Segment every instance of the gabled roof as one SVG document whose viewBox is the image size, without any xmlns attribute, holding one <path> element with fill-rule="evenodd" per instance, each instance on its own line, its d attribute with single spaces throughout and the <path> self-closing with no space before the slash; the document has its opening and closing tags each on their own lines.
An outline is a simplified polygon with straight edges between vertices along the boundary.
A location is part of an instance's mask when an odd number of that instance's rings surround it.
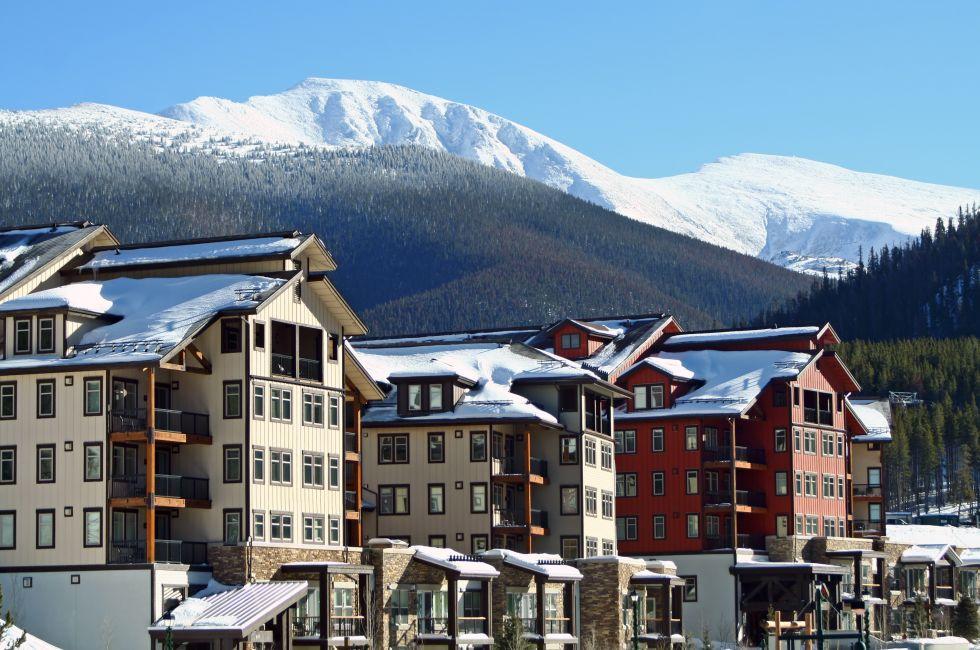
<svg viewBox="0 0 980 650">
<path fill-rule="evenodd" d="M 548 581 L 559 582 L 580 581 L 583 577 L 582 573 L 575 567 L 564 562 L 560 555 L 541 553 L 522 553 L 505 549 L 494 549 L 481 553 L 478 557 L 491 560 L 499 560 L 508 565 L 544 578 Z"/>
<path fill-rule="evenodd" d="M 890 442 L 892 438 L 889 420 L 889 403 L 887 399 L 876 400 L 872 399 L 854 399 L 848 398 L 845 402 L 850 415 L 863 433 L 853 436 L 852 441 L 861 443 L 884 442 Z"/>
<path fill-rule="evenodd" d="M 37 292 L 0 304 L 0 312 L 45 309 L 56 307 L 79 310 L 102 317 L 106 324 L 89 329 L 75 340 L 69 340 L 70 350 L 66 358 L 47 355 L 21 356 L 0 360 L 0 371 L 13 371 L 30 368 L 66 368 L 96 364 L 124 364 L 157 363 L 179 348 L 222 314 L 250 313 L 287 283 L 284 279 L 232 274 L 163 278 L 118 278 L 102 281 L 83 281 Z"/>
<path fill-rule="evenodd" d="M 384 400 L 385 394 L 363 366 L 351 346 L 349 340 L 344 340 L 344 371 L 345 379 L 355 387 L 363 399 L 369 401 Z"/>
<path fill-rule="evenodd" d="M 12 227 L 0 229 L 0 299 L 27 281 L 30 277 L 62 259 L 67 253 L 90 242 L 116 242 L 115 238 L 105 226 L 92 224 L 84 221 L 31 226 Z"/>
<path fill-rule="evenodd" d="M 671 408 L 627 412 L 621 408 L 616 414 L 616 420 L 653 419 L 694 416 L 738 417 L 747 411 L 770 382 L 794 378 L 820 355 L 777 350 L 690 350 L 677 352 L 659 352 L 638 362 L 636 366 L 644 367 L 667 368 L 670 373 L 683 377 L 685 381 L 697 382 L 698 386 L 673 401 Z M 632 366 L 627 373 L 636 369 Z"/>
<path fill-rule="evenodd" d="M 901 562 L 906 563 L 922 563 L 959 566 L 961 562 L 959 557 L 951 545 L 937 544 L 935 545 L 919 545 L 913 546 L 905 550 L 901 556 Z"/>
<path fill-rule="evenodd" d="M 215 638 L 244 639 L 266 622 L 291 607 L 307 594 L 309 588 L 307 582 L 291 581 L 252 583 L 236 587 L 226 588 L 213 582 L 205 592 L 211 591 L 207 595 L 188 598 L 171 612 L 174 622 L 171 630 L 175 640 L 209 640 Z M 168 632 L 161 619 L 147 628 L 152 638 L 163 638 Z"/>
<path fill-rule="evenodd" d="M 402 347 L 428 345 L 441 345 L 463 343 L 501 343 L 526 342 L 542 330 L 538 327 L 524 327 L 516 326 L 503 328 L 464 330 L 414 334 L 374 338 L 368 337 L 358 338 L 355 342 L 357 347 L 365 349 L 374 348 Z"/>
<path fill-rule="evenodd" d="M 414 552 L 415 559 L 427 564 L 440 568 L 461 578 L 468 579 L 491 579 L 499 576 L 499 572 L 491 565 L 469 556 L 464 555 L 450 548 L 440 548 L 425 546 L 412 546 L 408 549 Z"/>
<path fill-rule="evenodd" d="M 839 342 L 829 323 L 821 327 L 815 326 L 804 326 L 743 329 L 709 330 L 672 334 L 665 339 L 660 346 L 664 349 L 672 349 L 677 348 L 772 340 L 807 338 L 821 339 L 833 333 L 829 342 Z"/>
</svg>

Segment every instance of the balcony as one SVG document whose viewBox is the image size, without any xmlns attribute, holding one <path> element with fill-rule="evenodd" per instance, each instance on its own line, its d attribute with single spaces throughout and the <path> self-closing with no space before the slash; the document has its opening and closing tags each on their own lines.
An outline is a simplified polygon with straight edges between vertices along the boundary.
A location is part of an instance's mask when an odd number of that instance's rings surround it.
<svg viewBox="0 0 980 650">
<path fill-rule="evenodd" d="M 460 616 L 457 620 L 458 631 L 460 635 L 467 634 L 485 634 L 487 631 L 487 621 L 486 617 L 474 617 Z"/>
<path fill-rule="evenodd" d="M 702 462 L 706 464 L 710 463 L 721 464 L 731 464 L 734 456 L 735 463 L 745 466 L 757 465 L 761 466 L 765 466 L 765 451 L 761 449 L 751 448 L 743 446 L 736 446 L 733 451 L 731 446 L 720 445 L 716 447 L 705 447 L 702 452 Z"/>
<path fill-rule="evenodd" d="M 209 479 L 162 474 L 156 474 L 155 479 L 155 495 L 158 500 L 157 505 L 165 507 L 210 507 L 209 486 Z M 132 501 L 145 499 L 147 495 L 146 475 L 135 475 L 133 476 L 115 476 L 110 479 L 110 499 L 129 501 L 125 503 L 116 503 L 115 506 L 128 505 L 143 505 Z M 162 502 L 161 498 L 167 500 Z"/>
<path fill-rule="evenodd" d="M 586 429 L 608 435 L 612 435 L 610 418 L 608 414 L 597 416 L 595 413 L 587 411 L 585 414 L 585 423 Z"/>
<path fill-rule="evenodd" d="M 545 618 L 545 635 L 556 634 L 564 634 L 568 635 L 572 634 L 572 621 L 568 618 Z"/>
<path fill-rule="evenodd" d="M 321 360 L 317 359 L 311 359 L 300 357 L 299 360 L 299 378 L 309 380 L 320 381 L 322 376 L 321 372 L 322 364 Z"/>
<path fill-rule="evenodd" d="M 449 635 L 448 624 L 448 617 L 420 616 L 417 620 L 419 634 L 430 634 Z"/>
<path fill-rule="evenodd" d="M 211 444 L 208 414 L 168 409 L 154 409 L 155 423 L 155 440 L 162 442 Z M 146 408 L 112 414 L 110 419 L 111 439 L 116 442 L 139 441 L 145 442 L 148 425 Z"/>
<path fill-rule="evenodd" d="M 674 634 L 682 635 L 682 622 L 678 619 L 647 619 L 641 623 L 641 630 L 644 635 L 658 635 L 667 638 Z"/>
<path fill-rule="evenodd" d="M 352 490 L 345 490 L 344 495 L 344 506 L 346 511 L 358 511 L 357 502 L 357 498 L 356 491 Z"/>
<path fill-rule="evenodd" d="M 185 564 L 190 565 L 202 565 L 207 564 L 207 544 L 203 542 L 193 542 L 178 540 L 159 540 L 154 541 L 155 563 Z M 144 539 L 135 541 L 114 541 L 109 544 L 109 564 L 141 564 L 146 563 L 146 543 Z"/>
<path fill-rule="evenodd" d="M 879 484 L 865 484 L 853 483 L 853 497 L 858 498 L 879 499 L 883 498 L 882 486 Z"/>
<path fill-rule="evenodd" d="M 358 436 L 356 432 L 344 432 L 344 450 L 346 454 L 360 454 L 360 448 Z"/>
<path fill-rule="evenodd" d="M 367 636 L 364 616 L 343 616 L 335 614 L 330 617 L 330 630 L 327 638 L 342 637 L 350 637 Z M 321 631 L 320 616 L 294 616 L 293 621 L 293 638 L 319 638 Z"/>
<path fill-rule="evenodd" d="M 751 509 L 766 509 L 766 495 L 763 491 L 736 490 L 734 504 L 740 508 Z M 729 507 L 733 504 L 731 491 L 712 491 L 710 492 L 705 492 L 703 500 L 706 507 L 717 508 Z"/>
<path fill-rule="evenodd" d="M 289 377 L 293 377 L 295 373 L 295 356 L 290 354 L 271 352 L 271 365 L 270 370 L 272 375 Z"/>
<path fill-rule="evenodd" d="M 885 528 L 885 522 L 882 520 L 876 520 L 856 519 L 852 521 L 852 531 L 854 535 L 869 536 L 879 536 L 884 534 Z"/>
<path fill-rule="evenodd" d="M 524 459 L 519 457 L 493 457 L 493 470 L 494 478 L 504 481 L 520 479 L 537 484 L 543 484 L 547 482 L 548 476 L 548 462 L 541 458 L 531 457 L 529 462 L 530 472 L 526 474 Z"/>
<path fill-rule="evenodd" d="M 494 526 L 502 528 L 514 528 L 527 529 L 527 518 L 524 509 L 502 509 L 494 508 Z M 548 512 L 536 509 L 531 509 L 531 521 L 532 533 L 543 534 L 548 528 Z"/>
<path fill-rule="evenodd" d="M 765 537 L 764 535 L 739 534 L 735 537 L 738 548 L 747 548 L 755 550 L 766 550 Z M 715 550 L 732 548 L 732 538 L 730 534 L 725 534 L 716 536 L 706 536 L 704 546 L 705 550 Z"/>
</svg>

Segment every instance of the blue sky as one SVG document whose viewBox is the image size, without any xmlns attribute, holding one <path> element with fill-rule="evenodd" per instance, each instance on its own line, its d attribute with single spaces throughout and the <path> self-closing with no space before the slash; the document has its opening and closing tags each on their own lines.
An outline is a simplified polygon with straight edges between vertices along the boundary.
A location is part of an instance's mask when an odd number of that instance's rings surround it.
<svg viewBox="0 0 980 650">
<path fill-rule="evenodd" d="M 980 55 L 972 33 L 980 20 L 980 2 L 678 2 L 674 3 L 478 2 L 207 2 L 16 2 L 5 5 L 0 31 L 0 107 L 14 109 L 52 107 L 93 100 L 151 112 L 205 94 L 239 99 L 283 90 L 309 76 L 383 80 L 486 108 L 558 139 L 621 172 L 638 176 L 659 176 L 689 171 L 720 156 L 748 151 L 803 156 L 854 168 L 949 184 L 980 187 L 978 108 Z"/>
</svg>

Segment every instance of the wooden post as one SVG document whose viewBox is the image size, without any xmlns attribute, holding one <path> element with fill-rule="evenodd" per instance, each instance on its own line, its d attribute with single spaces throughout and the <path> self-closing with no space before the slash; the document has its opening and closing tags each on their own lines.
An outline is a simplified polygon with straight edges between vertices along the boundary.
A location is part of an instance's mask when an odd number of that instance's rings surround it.
<svg viewBox="0 0 980 650">
<path fill-rule="evenodd" d="M 735 419 L 730 419 L 730 449 L 732 462 L 730 478 L 732 506 L 732 526 L 731 524 L 733 549 L 736 549 L 734 561 L 737 562 L 738 535 L 737 514 L 737 500 L 736 491 L 737 487 L 736 474 L 736 434 Z"/>
<path fill-rule="evenodd" d="M 545 586 L 544 577 L 539 575 L 535 575 L 536 601 L 537 599 L 536 608 L 537 608 L 536 615 L 538 629 L 536 633 L 543 638 L 545 634 Z"/>
<path fill-rule="evenodd" d="M 155 501 L 155 470 L 156 454 L 155 431 L 155 369 L 151 367 L 146 370 L 147 381 L 146 436 L 146 501 L 147 505 L 146 518 L 146 561 L 150 564 L 155 563 L 155 516 L 156 512 Z"/>
<path fill-rule="evenodd" d="M 781 613 L 778 609 L 774 613 L 774 628 L 775 650 L 780 650 L 781 624 Z"/>
<path fill-rule="evenodd" d="M 457 577 L 455 574 L 451 574 L 448 579 L 448 604 L 447 602 L 449 616 L 448 625 L 448 630 L 450 637 L 449 650 L 457 650 L 458 646 L 458 598 L 459 598 Z"/>
<path fill-rule="evenodd" d="M 319 610 L 320 632 L 319 636 L 321 640 L 329 639 L 331 630 L 331 610 L 330 606 L 331 598 L 331 582 L 330 577 L 325 569 L 321 569 L 319 576 Z"/>
<path fill-rule="evenodd" d="M 362 448 L 363 444 L 362 435 L 361 413 L 362 407 L 357 398 L 355 398 L 355 435 L 356 441 L 355 446 L 358 453 L 358 461 L 355 470 L 356 483 L 355 490 L 355 506 L 357 511 L 358 517 L 355 522 L 355 542 L 357 546 L 361 546 L 363 542 L 362 519 L 362 468 L 364 460 L 362 453 Z"/>
<path fill-rule="evenodd" d="M 525 448 L 524 471 L 525 476 L 524 479 L 527 532 L 526 541 L 526 548 L 528 553 L 532 552 L 533 546 L 531 530 L 532 524 L 532 500 L 530 476 L 531 472 L 531 435 L 529 429 L 524 433 Z"/>
<path fill-rule="evenodd" d="M 813 634 L 813 621 L 814 613 L 810 612 L 804 615 L 805 625 L 805 635 L 809 636 Z M 804 647 L 808 650 L 813 650 L 813 640 L 808 638 L 805 642 Z"/>
</svg>

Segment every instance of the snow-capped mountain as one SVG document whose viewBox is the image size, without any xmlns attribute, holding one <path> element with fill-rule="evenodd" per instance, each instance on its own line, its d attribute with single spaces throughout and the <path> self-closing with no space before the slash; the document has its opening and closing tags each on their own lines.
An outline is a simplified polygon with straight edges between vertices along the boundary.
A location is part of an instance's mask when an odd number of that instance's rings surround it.
<svg viewBox="0 0 980 650">
<path fill-rule="evenodd" d="M 955 213 L 958 206 L 980 201 L 980 191 L 925 183 L 847 170 L 837 166 L 793 157 L 747 154 L 719 159 L 692 173 L 656 179 L 626 177 L 569 147 L 528 128 L 483 110 L 388 83 L 311 78 L 284 92 L 239 102 L 206 96 L 167 109 L 156 115 L 91 104 L 51 111 L 0 113 L 0 123 L 30 119 L 72 124 L 83 130 L 87 125 L 103 124 L 127 137 L 144 138 L 160 144 L 235 153 L 252 152 L 262 143 L 274 143 L 287 150 L 293 146 L 358 147 L 411 144 L 434 148 L 535 179 L 626 216 L 806 272 L 846 265 L 858 258 L 858 249 L 894 244 Z"/>
</svg>

